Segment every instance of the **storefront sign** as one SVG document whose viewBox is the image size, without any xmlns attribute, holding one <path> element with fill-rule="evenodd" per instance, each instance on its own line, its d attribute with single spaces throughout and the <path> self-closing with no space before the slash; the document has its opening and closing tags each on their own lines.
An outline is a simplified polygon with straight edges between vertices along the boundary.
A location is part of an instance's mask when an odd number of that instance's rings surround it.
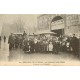
<svg viewBox="0 0 80 80">
<path fill-rule="evenodd" d="M 55 21 L 51 23 L 51 30 L 59 29 L 63 29 L 64 27 L 64 20 L 62 19 Z"/>
</svg>

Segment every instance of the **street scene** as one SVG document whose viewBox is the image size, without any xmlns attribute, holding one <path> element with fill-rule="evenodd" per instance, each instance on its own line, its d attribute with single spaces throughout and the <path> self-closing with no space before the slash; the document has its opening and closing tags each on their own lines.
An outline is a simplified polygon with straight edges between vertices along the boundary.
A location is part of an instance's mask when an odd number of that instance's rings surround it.
<svg viewBox="0 0 80 80">
<path fill-rule="evenodd" d="M 42 15 L 36 14 L 25 14 L 11 15 L 6 14 L 4 15 L 0 15 L 0 64 L 1 66 L 2 62 L 8 63 L 8 66 L 10 61 L 11 65 L 16 65 L 18 64 L 13 64 L 13 62 L 16 63 L 16 62 L 20 64 L 27 65 L 62 65 L 80 65 L 80 15 L 70 14 L 40 14 Z M 5 65 L 7 65 L 6 63 Z"/>
</svg>

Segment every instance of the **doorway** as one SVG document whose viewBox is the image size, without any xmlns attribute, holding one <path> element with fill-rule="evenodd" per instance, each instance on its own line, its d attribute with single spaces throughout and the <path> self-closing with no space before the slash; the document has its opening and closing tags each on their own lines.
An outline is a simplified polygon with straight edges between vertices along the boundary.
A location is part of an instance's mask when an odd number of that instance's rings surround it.
<svg viewBox="0 0 80 80">
<path fill-rule="evenodd" d="M 63 36 L 64 34 L 64 20 L 61 16 L 57 16 L 53 18 L 51 22 L 51 26 L 50 24 L 51 28 L 50 30 L 52 31 L 50 32 L 55 32 L 57 36 L 61 36 L 59 35 Z"/>
</svg>

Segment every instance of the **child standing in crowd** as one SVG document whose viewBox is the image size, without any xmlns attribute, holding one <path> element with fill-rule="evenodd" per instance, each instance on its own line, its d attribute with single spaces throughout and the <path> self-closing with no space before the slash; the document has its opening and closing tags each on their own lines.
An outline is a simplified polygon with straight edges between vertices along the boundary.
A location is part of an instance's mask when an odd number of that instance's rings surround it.
<svg viewBox="0 0 80 80">
<path fill-rule="evenodd" d="M 48 51 L 51 52 L 53 51 L 53 45 L 51 40 L 48 45 Z"/>
</svg>

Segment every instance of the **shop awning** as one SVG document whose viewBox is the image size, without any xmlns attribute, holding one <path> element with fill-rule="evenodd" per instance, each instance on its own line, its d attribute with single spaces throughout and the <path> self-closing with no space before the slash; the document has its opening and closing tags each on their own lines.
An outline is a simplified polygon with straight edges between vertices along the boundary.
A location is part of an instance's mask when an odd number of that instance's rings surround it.
<svg viewBox="0 0 80 80">
<path fill-rule="evenodd" d="M 47 31 L 40 31 L 38 32 L 34 34 L 57 34 L 55 32 Z"/>
</svg>

